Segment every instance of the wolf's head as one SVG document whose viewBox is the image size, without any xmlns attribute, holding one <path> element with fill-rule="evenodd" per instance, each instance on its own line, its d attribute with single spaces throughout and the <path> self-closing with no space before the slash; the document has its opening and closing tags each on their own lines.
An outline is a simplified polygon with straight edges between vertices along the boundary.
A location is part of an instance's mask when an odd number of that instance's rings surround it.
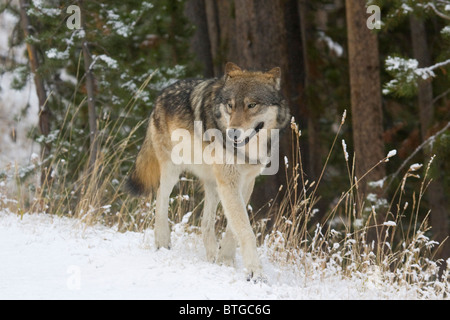
<svg viewBox="0 0 450 320">
<path fill-rule="evenodd" d="M 268 130 L 285 128 L 289 121 L 289 109 L 281 93 L 281 68 L 275 68 L 267 72 L 256 72 L 243 70 L 233 63 L 229 62 L 225 68 L 225 73 L 222 86 L 216 95 L 214 110 L 214 115 L 220 128 L 235 145 L 244 145 L 248 143 L 250 139 L 262 129 Z"/>
</svg>

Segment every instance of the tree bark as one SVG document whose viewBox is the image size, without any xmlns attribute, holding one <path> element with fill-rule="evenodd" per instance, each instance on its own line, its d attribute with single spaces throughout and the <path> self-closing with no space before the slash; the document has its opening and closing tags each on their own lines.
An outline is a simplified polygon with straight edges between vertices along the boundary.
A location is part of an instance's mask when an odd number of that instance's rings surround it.
<svg viewBox="0 0 450 320">
<path fill-rule="evenodd" d="M 90 143 L 89 166 L 89 172 L 91 173 L 94 168 L 97 159 L 98 151 L 98 139 L 97 118 L 95 106 L 95 79 L 92 70 L 93 64 L 92 57 L 89 50 L 89 45 L 86 36 L 82 39 L 82 51 L 84 62 L 86 85 L 87 92 L 88 98 L 87 102 L 88 106 L 88 115 Z M 85 19 L 84 14 L 82 10 L 82 1 L 77 1 L 81 9 L 81 26 L 84 31 L 85 36 L 87 33 Z"/>
<path fill-rule="evenodd" d="M 356 158 L 356 174 L 359 179 L 372 167 L 385 157 L 385 152 L 383 140 L 382 107 L 380 81 L 380 73 L 377 35 L 366 27 L 367 14 L 364 1 L 358 1 L 346 0 L 346 12 L 348 35 L 349 66 L 351 94 L 351 103 L 354 150 Z M 367 181 L 382 179 L 385 175 L 385 167 L 381 164 L 374 169 L 359 185 L 359 189 L 365 194 Z"/>
<path fill-rule="evenodd" d="M 231 61 L 237 63 L 239 62 L 240 51 L 237 50 L 236 40 L 239 35 L 236 34 L 236 21 L 234 1 L 221 1 L 205 0 L 205 5 L 208 23 L 208 33 L 210 38 L 211 50 L 214 68 L 214 75 L 219 76 L 223 75 L 225 63 Z"/>
<path fill-rule="evenodd" d="M 190 21 L 196 26 L 196 30 L 190 41 L 190 47 L 193 52 L 201 63 L 203 67 L 203 74 L 205 78 L 210 78 L 214 76 L 214 71 L 210 40 L 208 30 L 208 23 L 205 4 L 205 0 L 190 0 L 186 2 L 185 9 L 185 14 Z"/>
<path fill-rule="evenodd" d="M 214 76 L 217 76 L 223 72 L 222 68 L 223 68 L 221 59 L 219 57 L 220 37 L 221 33 L 219 19 L 219 3 L 223 3 L 223 1 L 220 2 L 208 0 L 205 0 L 205 10 L 207 23 L 210 46 L 211 50 L 212 66 L 212 72 Z"/>
<path fill-rule="evenodd" d="M 422 141 L 426 140 L 428 136 L 428 130 L 432 122 L 434 113 L 433 106 L 433 94 L 431 80 L 424 80 L 420 79 L 418 86 L 418 95 L 419 117 L 421 128 L 421 135 Z M 431 60 L 427 42 L 425 27 L 424 22 L 413 15 L 410 15 L 410 24 L 413 53 L 413 57 L 418 60 L 420 68 L 430 66 Z"/>
<path fill-rule="evenodd" d="M 348 44 L 351 100 L 351 111 L 354 149 L 356 168 L 356 177 L 359 179 L 381 160 L 386 156 L 384 146 L 383 137 L 382 108 L 379 59 L 377 35 L 371 30 L 367 28 L 366 23 L 368 16 L 366 12 L 365 1 L 346 0 L 346 13 Z M 386 176 L 384 163 L 379 163 L 358 185 L 359 194 L 364 200 L 369 191 L 366 182 L 380 180 Z M 369 230 L 369 241 L 377 241 L 377 236 L 382 234 L 382 228 L 374 227 Z M 381 209 L 374 218 L 374 225 L 382 225 L 386 216 Z M 381 195 L 381 190 L 370 190 L 370 192 Z"/>
<path fill-rule="evenodd" d="M 34 81 L 39 104 L 39 128 L 41 135 L 46 137 L 50 132 L 50 112 L 47 103 L 47 94 L 45 88 L 44 81 L 40 75 L 39 72 L 40 63 L 39 62 L 36 48 L 33 44 L 26 40 L 26 44 L 31 71 L 34 75 Z M 21 24 L 26 39 L 30 37 L 33 35 L 33 27 L 28 16 L 27 11 L 30 6 L 29 0 L 20 0 L 20 8 Z M 43 167 L 41 173 L 41 185 L 45 185 L 49 176 L 51 169 Z M 51 147 L 48 143 L 44 143 L 43 147 L 42 156 L 43 160 L 47 159 L 50 154 Z"/>
<path fill-rule="evenodd" d="M 308 131 L 307 135 L 308 141 L 308 149 L 306 153 L 308 164 L 306 169 L 308 177 L 311 181 L 317 181 L 320 175 L 322 168 L 320 143 L 319 138 L 319 119 L 320 115 L 317 109 L 317 95 L 310 94 L 310 89 L 313 87 L 318 75 L 317 71 L 314 71 L 315 67 L 315 63 L 308 53 L 308 49 L 310 46 L 314 46 L 314 31 L 313 13 L 308 3 L 304 1 L 300 1 L 299 8 L 300 21 L 301 25 L 302 45 L 303 49 L 304 81 L 305 94 L 303 96 L 304 104 L 306 105 L 308 126 L 307 124 Z"/>
<path fill-rule="evenodd" d="M 450 231 L 448 206 L 441 179 L 437 175 L 430 184 L 427 191 L 427 196 L 431 213 L 431 225 L 435 240 L 441 243 L 449 236 Z M 429 137 L 429 130 L 432 123 L 434 114 L 433 101 L 433 90 L 431 82 L 426 80 L 419 80 L 418 87 L 418 96 L 419 116 L 421 131 L 421 136 L 423 142 Z M 419 68 L 431 66 L 431 57 L 428 48 L 427 39 L 424 21 L 417 18 L 411 14 L 410 21 L 411 37 L 414 57 L 419 63 Z M 448 239 L 437 253 L 437 257 L 445 260 L 450 257 L 450 244 Z M 424 152 L 426 158 L 430 158 L 433 154 L 427 147 Z"/>
</svg>

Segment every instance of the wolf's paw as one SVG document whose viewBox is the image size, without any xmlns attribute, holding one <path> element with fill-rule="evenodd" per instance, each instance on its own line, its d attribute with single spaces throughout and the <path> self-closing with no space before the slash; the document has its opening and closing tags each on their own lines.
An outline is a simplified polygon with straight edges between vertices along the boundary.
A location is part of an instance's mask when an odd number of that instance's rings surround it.
<svg viewBox="0 0 450 320">
<path fill-rule="evenodd" d="M 171 245 L 170 236 L 163 235 L 156 233 L 155 234 L 155 244 L 157 249 L 163 248 L 170 249 Z"/>
<path fill-rule="evenodd" d="M 220 247 L 217 254 L 216 261 L 218 264 L 228 266 L 234 266 L 235 262 L 235 250 L 224 250 L 223 247 Z"/>
<path fill-rule="evenodd" d="M 254 284 L 261 283 L 267 284 L 268 282 L 268 280 L 266 276 L 259 272 L 258 273 L 252 272 L 247 276 L 247 281 L 254 283 Z"/>
<path fill-rule="evenodd" d="M 249 271 L 247 278 L 247 281 L 255 283 L 267 283 L 267 278 L 264 274 L 262 268 L 262 266 L 258 263 L 259 264 L 255 264 L 246 267 L 246 270 Z"/>
<path fill-rule="evenodd" d="M 154 234 L 155 236 L 155 244 L 157 249 L 163 248 L 170 249 L 171 244 L 170 237 L 170 229 L 168 225 L 169 224 L 155 224 Z"/>
<path fill-rule="evenodd" d="M 207 250 L 206 253 L 206 258 L 208 262 L 212 263 L 216 262 L 216 258 L 217 254 L 216 251 L 218 250 Z"/>
<path fill-rule="evenodd" d="M 218 250 L 218 247 L 216 241 L 214 237 L 212 237 L 210 238 L 204 239 L 204 242 L 206 254 L 206 258 L 208 262 L 213 263 L 216 261 L 217 254 Z"/>
<path fill-rule="evenodd" d="M 157 250 L 162 249 L 160 248 L 164 248 L 168 250 L 172 249 L 171 248 L 171 246 L 170 242 L 168 243 L 161 243 L 157 241 L 155 241 L 155 243 Z"/>
<path fill-rule="evenodd" d="M 219 255 L 216 258 L 216 263 L 220 265 L 224 265 L 229 267 L 233 267 L 235 265 L 235 261 L 234 257 L 227 257 Z"/>
</svg>

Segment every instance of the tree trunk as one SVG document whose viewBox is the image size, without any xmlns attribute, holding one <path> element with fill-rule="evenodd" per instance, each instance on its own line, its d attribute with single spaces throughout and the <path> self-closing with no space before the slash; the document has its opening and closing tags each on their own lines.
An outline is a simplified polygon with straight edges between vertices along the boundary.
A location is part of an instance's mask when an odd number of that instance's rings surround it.
<svg viewBox="0 0 450 320">
<path fill-rule="evenodd" d="M 380 73 L 377 35 L 365 25 L 368 17 L 366 13 L 365 1 L 346 0 L 346 13 L 349 59 L 349 68 L 351 92 L 351 111 L 354 149 L 356 165 L 356 177 L 359 179 L 381 160 L 386 156 L 383 139 L 382 106 L 380 82 Z M 359 194 L 365 197 L 369 191 L 367 187 L 367 182 L 381 179 L 385 177 L 385 164 L 380 164 L 369 173 L 358 185 Z M 382 224 L 386 216 L 380 211 L 375 219 L 375 224 Z M 375 231 L 381 232 L 375 228 L 371 228 L 369 239 L 376 240 Z M 381 190 L 370 190 L 369 192 L 381 194 Z"/>
<path fill-rule="evenodd" d="M 383 140 L 382 107 L 380 81 L 380 73 L 377 35 L 366 27 L 367 16 L 364 1 L 358 1 L 346 0 L 346 6 L 348 37 L 349 66 L 351 93 L 351 104 L 354 150 L 356 158 L 356 174 L 359 179 L 372 167 L 385 157 L 385 152 Z M 385 169 L 383 165 L 378 165 L 358 187 L 366 194 L 366 181 L 379 180 L 385 176 Z"/>
<path fill-rule="evenodd" d="M 210 78 L 214 76 L 214 72 L 210 40 L 208 32 L 208 23 L 205 4 L 205 0 L 190 0 L 186 2 L 185 9 L 185 14 L 190 21 L 196 26 L 196 30 L 193 36 L 190 40 L 190 47 L 193 52 L 201 63 L 203 67 L 203 74 L 205 78 Z"/>
<path fill-rule="evenodd" d="M 430 184 L 427 191 L 427 196 L 431 213 L 431 225 L 435 240 L 441 243 L 450 234 L 449 229 L 449 214 L 441 178 L 437 175 Z M 426 80 L 420 80 L 418 86 L 418 94 L 419 116 L 421 131 L 421 136 L 423 142 L 429 137 L 428 131 L 433 121 L 434 112 L 433 105 L 433 91 L 431 82 Z M 431 58 L 428 48 L 427 39 L 424 21 L 417 18 L 411 14 L 410 21 L 411 37 L 414 57 L 419 63 L 419 68 L 428 67 L 431 63 Z M 450 257 L 450 244 L 448 239 L 437 253 L 437 257 L 445 260 Z M 425 152 L 425 157 L 429 159 L 432 155 L 430 150 L 426 147 Z"/>
<path fill-rule="evenodd" d="M 34 75 L 34 81 L 39 104 L 39 129 L 41 134 L 46 137 L 50 132 L 50 112 L 47 105 L 47 96 L 43 80 L 38 71 L 40 64 L 38 59 L 36 47 L 27 40 L 26 44 L 31 70 Z M 27 14 L 30 4 L 28 0 L 20 0 L 20 8 L 21 24 L 26 39 L 33 35 L 33 27 Z M 43 167 L 41 173 L 41 185 L 45 185 L 51 169 Z M 47 159 L 50 154 L 51 147 L 48 143 L 44 143 L 43 147 L 42 156 L 43 160 Z"/>
<path fill-rule="evenodd" d="M 97 119 L 95 105 L 95 79 L 92 71 L 93 63 L 91 55 L 89 51 L 89 45 L 87 40 L 86 35 L 82 41 L 82 50 L 84 62 L 85 73 L 87 94 L 88 96 L 88 114 L 90 143 L 89 166 L 89 172 L 91 173 L 94 168 L 98 153 L 98 138 Z M 87 33 L 84 14 L 85 13 L 81 12 L 81 27 L 85 32 L 85 36 Z M 82 8 L 82 1 L 79 1 L 80 8 Z"/>
<path fill-rule="evenodd" d="M 216 1 L 206 0 L 205 5 L 208 24 L 208 32 L 210 40 L 212 59 L 213 59 L 214 75 L 219 76 L 223 75 L 225 63 L 229 61 L 239 63 L 239 55 L 236 44 L 236 26 L 235 7 L 231 1 Z"/>
<path fill-rule="evenodd" d="M 317 94 L 311 94 L 311 90 L 313 87 L 318 75 L 317 71 L 314 71 L 315 67 L 315 63 L 308 53 L 308 48 L 315 45 L 314 42 L 314 16 L 309 4 L 304 1 L 300 1 L 299 11 L 301 26 L 301 30 L 303 49 L 304 81 L 305 93 L 303 96 L 304 103 L 306 106 L 307 111 L 308 131 L 307 135 L 308 141 L 308 151 L 305 155 L 308 162 L 307 170 L 308 179 L 316 182 L 320 175 L 322 168 L 320 143 L 319 138 L 319 122 L 320 112 L 318 109 L 318 103 Z"/>
<path fill-rule="evenodd" d="M 421 128 L 421 135 L 422 141 L 426 140 L 428 136 L 427 132 L 432 122 L 434 113 L 433 106 L 433 94 L 431 80 L 420 80 L 418 86 L 419 117 Z M 424 22 L 413 15 L 410 15 L 410 22 L 411 36 L 413 51 L 413 56 L 419 63 L 419 68 L 430 66 L 431 60 L 427 42 L 425 27 Z"/>
</svg>

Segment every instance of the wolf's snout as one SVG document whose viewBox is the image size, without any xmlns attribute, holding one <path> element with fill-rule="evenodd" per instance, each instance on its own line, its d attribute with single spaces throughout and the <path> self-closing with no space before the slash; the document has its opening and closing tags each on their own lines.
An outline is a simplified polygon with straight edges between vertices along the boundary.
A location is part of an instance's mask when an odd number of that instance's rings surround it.
<svg viewBox="0 0 450 320">
<path fill-rule="evenodd" d="M 231 128 L 229 129 L 227 129 L 227 135 L 230 140 L 237 142 L 241 140 L 241 137 L 243 134 L 241 129 Z"/>
</svg>

